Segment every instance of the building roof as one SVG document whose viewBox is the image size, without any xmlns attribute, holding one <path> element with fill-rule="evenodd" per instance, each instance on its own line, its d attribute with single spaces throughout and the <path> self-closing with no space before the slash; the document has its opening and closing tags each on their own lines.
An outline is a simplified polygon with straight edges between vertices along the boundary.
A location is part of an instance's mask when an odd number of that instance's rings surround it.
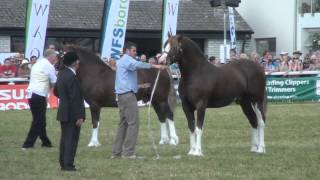
<svg viewBox="0 0 320 180">
<path fill-rule="evenodd" d="M 101 26 L 101 21 L 103 12 L 104 0 L 51 0 L 48 24 L 48 28 L 57 29 L 94 30 L 99 30 Z M 223 9 L 210 7 L 209 2 L 205 0 L 180 0 L 177 31 L 223 31 Z M 161 31 L 162 1 L 160 0 L 131 0 L 130 3 L 127 30 L 146 31 Z M 23 28 L 25 23 L 26 1 L 18 0 L 0 0 L 0 28 Z M 252 30 L 240 15 L 236 11 L 235 22 L 237 32 L 247 32 L 252 33 Z"/>
</svg>

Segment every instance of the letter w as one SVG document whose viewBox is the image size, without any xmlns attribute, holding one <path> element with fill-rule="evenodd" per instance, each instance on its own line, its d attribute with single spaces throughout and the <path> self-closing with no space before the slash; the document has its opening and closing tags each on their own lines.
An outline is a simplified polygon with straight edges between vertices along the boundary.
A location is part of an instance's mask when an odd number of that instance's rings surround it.
<svg viewBox="0 0 320 180">
<path fill-rule="evenodd" d="M 168 3 L 169 13 L 169 15 L 175 15 L 177 8 L 177 4 Z"/>
<path fill-rule="evenodd" d="M 37 8 L 37 4 L 35 2 L 34 6 L 36 11 L 37 17 L 39 14 L 41 10 L 42 14 L 42 17 L 47 10 L 48 6 L 49 5 L 45 5 L 44 9 L 42 4 L 40 4 Z"/>
</svg>

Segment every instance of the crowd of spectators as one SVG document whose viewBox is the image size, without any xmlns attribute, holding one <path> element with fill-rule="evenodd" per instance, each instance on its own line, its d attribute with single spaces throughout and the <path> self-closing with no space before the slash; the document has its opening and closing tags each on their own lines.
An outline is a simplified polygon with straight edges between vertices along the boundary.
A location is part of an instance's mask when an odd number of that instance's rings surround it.
<svg viewBox="0 0 320 180">
<path fill-rule="evenodd" d="M 36 56 L 32 56 L 30 59 L 24 58 L 24 55 L 19 53 L 18 52 L 15 56 L 9 57 L 5 59 L 4 60 L 2 64 L 0 62 L 0 78 L 12 78 L 16 77 L 27 78 L 30 76 L 31 66 L 36 62 L 37 58 Z"/>
<path fill-rule="evenodd" d="M 294 51 L 290 56 L 288 52 L 281 52 L 278 56 L 274 57 L 270 51 L 264 51 L 261 58 L 258 53 L 254 52 L 251 53 L 250 56 L 244 53 L 237 54 L 234 50 L 230 50 L 230 59 L 226 62 L 230 62 L 238 60 L 251 60 L 261 65 L 264 69 L 266 73 L 279 72 L 302 71 L 320 71 L 320 51 L 318 51 L 307 54 L 302 58 L 303 53 L 298 50 Z M 216 66 L 221 66 L 220 60 L 214 56 L 207 58 L 210 63 Z"/>
</svg>

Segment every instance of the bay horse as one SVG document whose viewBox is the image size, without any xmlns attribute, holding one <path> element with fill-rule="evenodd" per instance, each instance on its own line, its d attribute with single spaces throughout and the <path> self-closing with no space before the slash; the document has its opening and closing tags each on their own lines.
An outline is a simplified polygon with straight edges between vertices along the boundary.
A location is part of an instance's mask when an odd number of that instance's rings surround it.
<svg viewBox="0 0 320 180">
<path fill-rule="evenodd" d="M 98 139 L 98 132 L 101 107 L 117 107 L 116 97 L 114 88 L 115 86 L 115 71 L 101 60 L 100 57 L 90 50 L 76 46 L 69 45 L 64 47 L 65 52 L 71 51 L 76 52 L 79 57 L 79 67 L 77 71 L 77 78 L 79 79 L 81 88 L 85 101 L 89 104 L 91 113 L 93 129 L 91 139 L 88 145 L 90 147 L 96 147 L 101 145 Z M 165 144 L 176 145 L 179 143 L 179 139 L 176 133 L 173 117 L 174 116 L 173 111 L 175 104 L 175 92 L 171 84 L 170 76 L 167 71 L 161 71 L 152 102 L 151 102 L 158 117 L 160 122 L 160 139 L 159 144 Z M 145 102 L 149 101 L 151 93 L 157 74 L 157 70 L 154 69 L 138 70 L 138 77 L 139 89 L 137 94 L 137 101 L 142 100 Z M 168 123 L 169 131 L 169 136 L 168 134 L 166 121 Z M 60 68 L 62 64 L 60 60 Z"/>
<path fill-rule="evenodd" d="M 177 63 L 180 69 L 181 75 L 179 86 L 179 94 L 182 101 L 182 107 L 187 119 L 190 132 L 190 148 L 189 155 L 202 156 L 201 139 L 202 134 L 206 108 L 219 108 L 230 104 L 236 100 L 240 105 L 243 112 L 250 122 L 252 129 L 251 151 L 258 153 L 265 153 L 264 131 L 266 116 L 266 90 L 265 92 L 266 80 L 264 71 L 259 65 L 252 61 L 246 60 L 235 61 L 218 67 L 212 65 L 208 62 L 197 44 L 190 39 L 181 35 L 170 36 L 164 47 L 164 51 L 159 60 L 160 62 Z M 197 110 L 197 119 L 196 124 L 194 114 Z"/>
</svg>

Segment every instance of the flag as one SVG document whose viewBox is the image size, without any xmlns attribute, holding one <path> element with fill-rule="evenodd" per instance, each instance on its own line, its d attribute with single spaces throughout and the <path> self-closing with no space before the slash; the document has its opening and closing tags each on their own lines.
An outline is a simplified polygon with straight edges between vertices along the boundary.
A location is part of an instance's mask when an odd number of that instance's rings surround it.
<svg viewBox="0 0 320 180">
<path fill-rule="evenodd" d="M 105 1 L 102 28 L 102 32 L 100 45 L 101 59 L 108 59 L 110 58 L 119 59 L 123 49 L 125 38 L 126 29 L 129 7 L 129 0 L 107 0 Z"/>
<path fill-rule="evenodd" d="M 163 13 L 162 32 L 162 49 L 164 45 L 168 38 L 168 34 L 172 35 L 176 35 L 177 24 L 178 10 L 179 4 L 179 0 L 164 0 L 163 5 Z"/>
<path fill-rule="evenodd" d="M 229 14 L 229 18 L 230 32 L 231 45 L 231 49 L 236 49 L 236 34 L 235 30 L 234 15 L 234 11 L 233 7 L 228 7 Z"/>
<path fill-rule="evenodd" d="M 25 47 L 25 57 L 30 59 L 31 56 L 42 57 L 44 49 L 44 47 L 46 36 L 47 25 L 49 12 L 50 2 L 50 0 L 28 0 L 27 10 L 26 21 Z"/>
</svg>

